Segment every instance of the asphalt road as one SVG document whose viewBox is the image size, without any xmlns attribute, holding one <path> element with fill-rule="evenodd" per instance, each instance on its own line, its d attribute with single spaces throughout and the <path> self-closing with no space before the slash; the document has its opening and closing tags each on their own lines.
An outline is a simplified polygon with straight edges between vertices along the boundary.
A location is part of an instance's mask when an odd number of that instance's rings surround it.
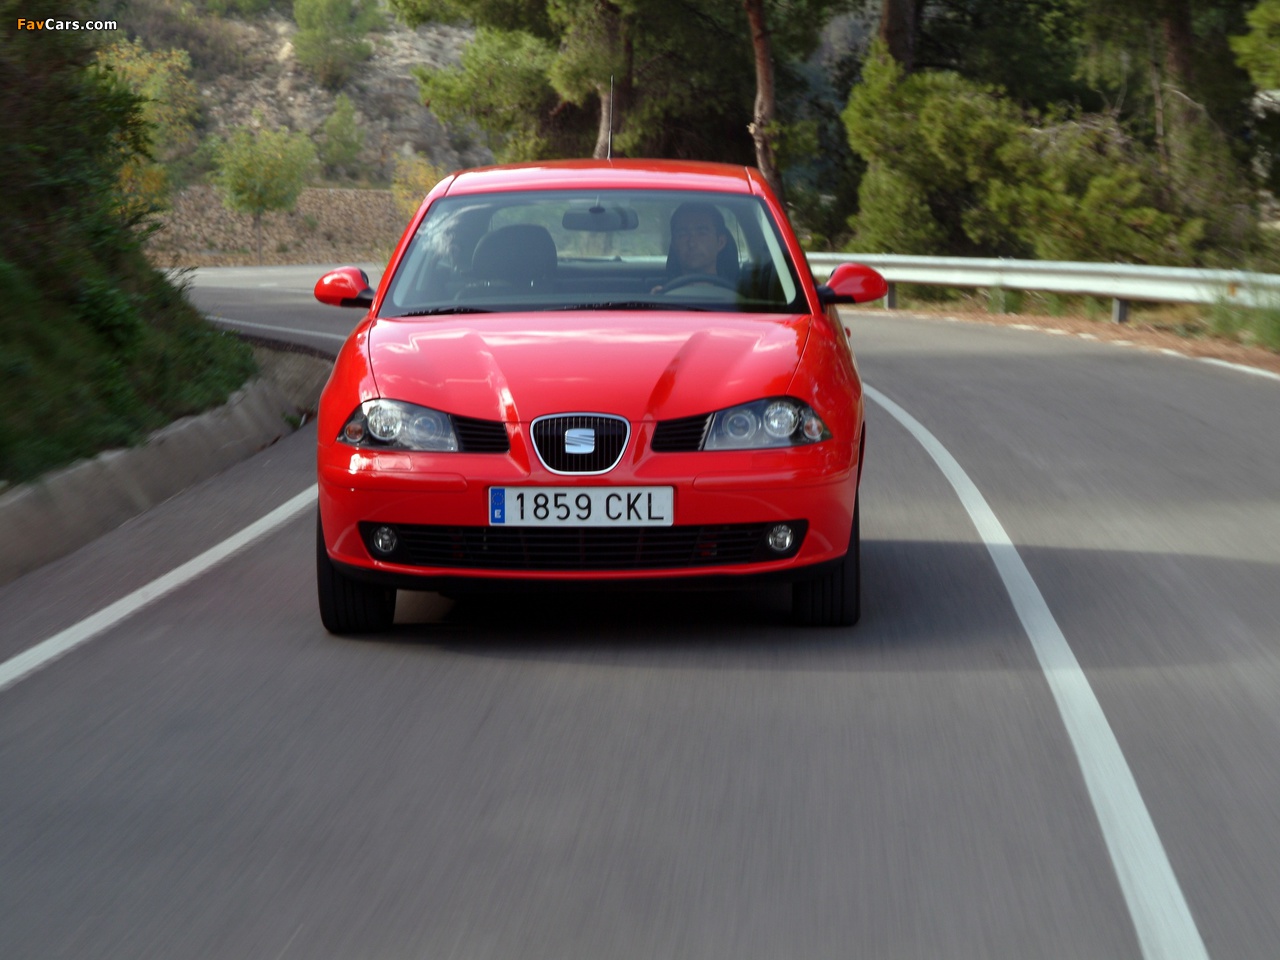
<svg viewBox="0 0 1280 960">
<path fill-rule="evenodd" d="M 380 641 L 339 640 L 322 631 L 313 594 L 314 517 L 310 508 L 53 663 L 0 691 L 0 950 L 2 958 L 791 958 L 1260 958 L 1280 956 L 1280 383 L 1185 360 L 1030 331 L 849 313 L 863 376 L 886 403 L 871 403 L 863 500 L 864 616 L 853 631 L 809 631 L 790 626 L 786 591 L 459 601 L 402 593 L 394 635 Z M 309 428 L 0 592 L 0 662 L 6 662 L 223 541 L 314 483 L 313 432 Z M 319 268 L 200 271 L 194 297 L 211 314 L 305 333 L 296 338 L 331 350 L 358 315 L 308 302 Z M 933 438 L 972 485 L 963 499 L 919 438 Z"/>
</svg>

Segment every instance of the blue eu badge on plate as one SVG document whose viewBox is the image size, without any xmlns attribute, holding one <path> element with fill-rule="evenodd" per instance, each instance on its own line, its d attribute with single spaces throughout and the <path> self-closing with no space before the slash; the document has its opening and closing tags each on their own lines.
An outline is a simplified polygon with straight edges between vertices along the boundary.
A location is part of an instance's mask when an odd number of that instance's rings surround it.
<svg viewBox="0 0 1280 960">
<path fill-rule="evenodd" d="M 505 523 L 505 490 L 501 488 L 490 488 L 490 520 L 491 524 L 500 524 Z"/>
</svg>

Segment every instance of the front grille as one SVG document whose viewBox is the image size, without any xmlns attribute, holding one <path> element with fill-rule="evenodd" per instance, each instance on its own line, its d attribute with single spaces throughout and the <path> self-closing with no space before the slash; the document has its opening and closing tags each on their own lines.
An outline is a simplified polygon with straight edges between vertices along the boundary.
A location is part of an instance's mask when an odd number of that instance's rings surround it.
<svg viewBox="0 0 1280 960">
<path fill-rule="evenodd" d="M 658 422 L 655 428 L 650 446 L 654 452 L 685 452 L 701 450 L 711 417 L 710 413 L 685 418 Z"/>
<path fill-rule="evenodd" d="M 597 528 L 555 529 L 543 528 L 393 525 L 399 543 L 391 556 L 370 550 L 371 554 L 394 562 L 413 566 L 521 571 L 585 571 L 634 570 L 731 565 L 791 557 L 799 550 L 808 524 L 804 521 L 788 521 L 797 534 L 791 549 L 781 554 L 769 550 L 764 539 L 774 523 L 636 528 Z M 381 524 L 360 523 L 366 545 L 371 547 L 370 536 Z"/>
<path fill-rule="evenodd" d="M 543 464 L 552 472 L 570 474 L 599 474 L 611 470 L 621 458 L 626 446 L 630 430 L 629 422 L 621 417 L 598 414 L 567 414 L 543 417 L 533 420 L 532 435 L 535 448 Z M 593 430 L 593 449 L 586 453 L 569 452 L 566 448 L 566 433 L 572 430 Z"/>
<path fill-rule="evenodd" d="M 460 417 L 454 415 L 452 419 L 461 452 L 496 453 L 505 453 L 509 451 L 509 440 L 505 423 Z"/>
</svg>

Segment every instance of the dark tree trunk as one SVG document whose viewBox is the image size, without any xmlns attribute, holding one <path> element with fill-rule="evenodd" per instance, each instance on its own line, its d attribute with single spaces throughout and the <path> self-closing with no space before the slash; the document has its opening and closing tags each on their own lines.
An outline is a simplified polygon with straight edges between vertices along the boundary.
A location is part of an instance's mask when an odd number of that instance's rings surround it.
<svg viewBox="0 0 1280 960">
<path fill-rule="evenodd" d="M 752 122 L 749 128 L 754 141 L 757 166 L 780 202 L 783 198 L 782 179 L 777 165 L 775 143 L 777 134 L 775 85 L 771 41 L 764 10 L 764 0 L 743 0 L 752 35 L 756 78 L 756 95 Z"/>
<path fill-rule="evenodd" d="M 879 36 L 887 45 L 890 55 L 909 73 L 915 69 L 917 47 L 924 4 L 924 0 L 883 0 L 879 29 Z"/>
<path fill-rule="evenodd" d="M 597 139 L 593 152 L 593 158 L 602 159 L 612 155 L 611 137 L 620 127 L 632 93 L 634 62 L 634 41 L 630 20 L 612 3 L 602 3 L 601 8 L 605 19 L 609 49 L 617 53 L 620 61 L 620 73 L 612 78 L 610 82 L 602 82 L 597 85 L 600 108 Z"/>
<path fill-rule="evenodd" d="M 597 85 L 600 109 L 597 139 L 593 151 L 593 158 L 598 159 L 603 159 L 611 155 L 611 128 L 613 117 L 616 83 L 613 90 L 610 86 L 602 85 Z"/>
<path fill-rule="evenodd" d="M 1165 50 L 1165 68 L 1167 81 L 1189 97 L 1194 97 L 1193 89 L 1195 81 L 1193 61 L 1196 41 L 1193 30 L 1189 3 L 1185 0 L 1165 0 L 1161 7 L 1160 18 Z"/>
</svg>

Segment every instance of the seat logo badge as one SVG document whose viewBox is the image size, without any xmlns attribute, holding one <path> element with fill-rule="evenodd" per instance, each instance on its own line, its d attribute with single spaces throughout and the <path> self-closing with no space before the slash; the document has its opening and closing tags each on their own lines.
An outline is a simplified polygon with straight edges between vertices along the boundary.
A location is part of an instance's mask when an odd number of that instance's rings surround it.
<svg viewBox="0 0 1280 960">
<path fill-rule="evenodd" d="M 570 428 L 565 431 L 564 440 L 566 454 L 591 454 L 595 448 L 595 431 L 591 428 Z"/>
</svg>

